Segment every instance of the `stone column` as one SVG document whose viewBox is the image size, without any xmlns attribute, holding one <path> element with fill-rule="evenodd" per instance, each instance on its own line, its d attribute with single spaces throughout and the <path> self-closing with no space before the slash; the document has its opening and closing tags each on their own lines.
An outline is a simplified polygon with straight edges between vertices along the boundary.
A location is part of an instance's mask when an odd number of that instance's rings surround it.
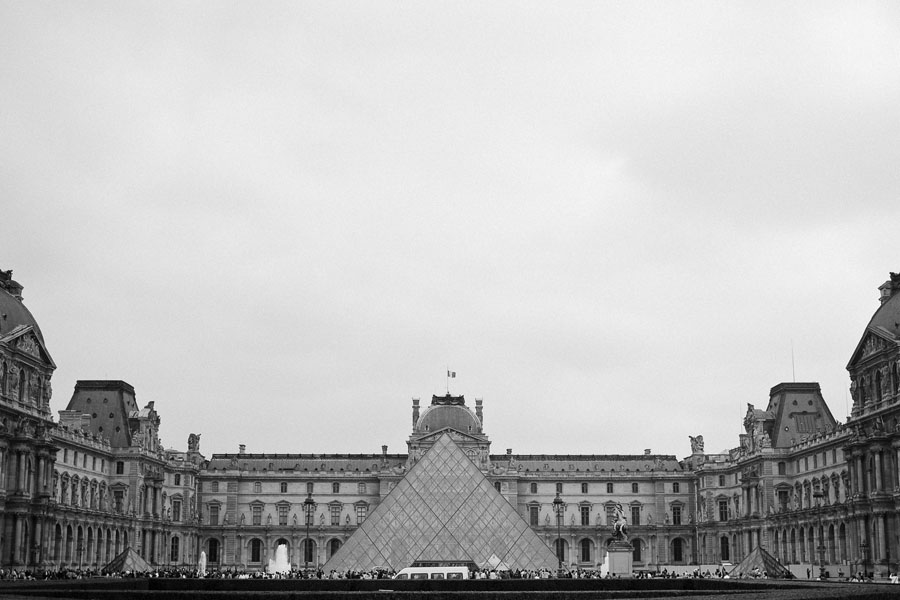
<svg viewBox="0 0 900 600">
<path fill-rule="evenodd" d="M 16 478 L 17 482 L 17 492 L 24 494 L 26 489 L 25 484 L 25 452 L 20 450 L 18 453 L 18 469 Z"/>
<path fill-rule="evenodd" d="M 879 493 L 883 492 L 882 461 L 882 453 L 880 449 L 879 449 L 874 452 L 875 468 L 875 492 Z"/>
</svg>

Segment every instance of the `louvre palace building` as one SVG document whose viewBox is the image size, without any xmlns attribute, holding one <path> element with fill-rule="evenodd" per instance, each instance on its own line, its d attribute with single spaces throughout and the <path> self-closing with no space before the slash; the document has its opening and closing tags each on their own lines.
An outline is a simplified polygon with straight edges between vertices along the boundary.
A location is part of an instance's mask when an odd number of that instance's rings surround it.
<svg viewBox="0 0 900 600">
<path fill-rule="evenodd" d="M 724 454 L 706 454 L 701 435 L 684 437 L 691 454 L 552 455 L 515 453 L 493 449 L 483 402 L 449 394 L 411 402 L 410 433 L 400 453 L 383 446 L 369 454 L 315 454 L 310 447 L 297 454 L 269 454 L 238 448 L 237 453 L 203 455 L 199 434 L 191 434 L 184 448 L 163 448 L 158 440 L 164 399 L 140 403 L 135 388 L 124 381 L 78 380 L 64 410 L 52 410 L 52 332 L 43 332 L 23 301 L 23 288 L 7 270 L 0 275 L 0 569 L 100 569 L 129 547 L 155 567 L 196 567 L 203 552 L 209 569 L 262 570 L 283 544 L 292 567 L 345 570 L 451 561 L 480 564 L 503 562 L 512 568 L 555 567 L 559 556 L 568 568 L 592 569 L 603 563 L 618 506 L 625 512 L 635 569 L 674 568 L 735 563 L 759 545 L 796 569 L 815 568 L 821 557 L 832 574 L 868 570 L 882 575 L 900 564 L 900 274 L 879 286 L 880 300 L 856 347 L 847 349 L 852 412 L 846 423 L 835 421 L 816 383 L 780 383 L 747 408 L 737 445 Z"/>
</svg>

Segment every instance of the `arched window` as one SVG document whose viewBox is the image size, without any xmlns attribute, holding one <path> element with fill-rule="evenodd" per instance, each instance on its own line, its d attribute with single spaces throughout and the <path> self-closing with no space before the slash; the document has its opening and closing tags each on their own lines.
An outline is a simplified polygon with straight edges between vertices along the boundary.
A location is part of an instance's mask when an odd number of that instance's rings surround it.
<svg viewBox="0 0 900 600">
<path fill-rule="evenodd" d="M 580 562 L 592 562 L 592 543 L 590 539 L 585 538 L 580 541 Z"/>
<path fill-rule="evenodd" d="M 558 559 L 564 563 L 566 562 L 567 544 L 566 539 L 555 539 L 554 542 L 555 553 Z"/>
<path fill-rule="evenodd" d="M 535 483 L 531 483 L 530 486 L 530 493 L 535 494 L 537 493 L 537 484 Z"/>
<path fill-rule="evenodd" d="M 330 558 L 340 549 L 341 545 L 341 541 L 338 539 L 331 539 L 328 543 L 327 548 L 328 558 Z"/>
<path fill-rule="evenodd" d="M 250 543 L 250 562 L 256 563 L 261 562 L 261 554 L 262 544 L 261 540 L 257 539 L 253 539 Z"/>
<path fill-rule="evenodd" d="M 684 541 L 680 538 L 675 538 L 672 543 L 673 558 L 673 562 L 684 562 Z"/>
<path fill-rule="evenodd" d="M 642 549 L 643 545 L 641 539 L 633 539 L 631 540 L 633 547 L 633 562 L 637 563 L 642 561 Z"/>
<path fill-rule="evenodd" d="M 314 557 L 315 551 L 315 542 L 310 539 L 304 539 L 302 545 L 302 553 L 304 557 L 304 562 L 308 564 L 309 563 L 314 563 L 315 561 Z"/>
<path fill-rule="evenodd" d="M 208 563 L 219 563 L 219 541 L 213 538 L 208 540 L 207 547 L 207 559 Z"/>
<path fill-rule="evenodd" d="M 170 562 L 177 563 L 179 560 L 179 548 L 180 540 L 178 536 L 173 536 L 171 541 L 170 558 Z"/>
</svg>

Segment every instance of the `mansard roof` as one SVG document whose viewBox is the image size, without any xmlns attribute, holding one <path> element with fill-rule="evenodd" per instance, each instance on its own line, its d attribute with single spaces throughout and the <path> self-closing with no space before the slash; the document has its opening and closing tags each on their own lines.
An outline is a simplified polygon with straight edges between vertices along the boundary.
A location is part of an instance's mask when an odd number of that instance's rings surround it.
<svg viewBox="0 0 900 600">
<path fill-rule="evenodd" d="M 882 302 L 871 318 L 859 342 L 853 352 L 847 366 L 847 370 L 852 370 L 853 366 L 862 358 L 870 354 L 866 349 L 868 338 L 873 335 L 889 343 L 900 344 L 900 289 L 895 289 L 900 287 L 900 275 L 892 273 L 889 281 L 881 287 L 888 289 L 889 296 L 885 296 Z"/>
<path fill-rule="evenodd" d="M 517 465 L 519 472 L 527 471 L 532 472 L 619 472 L 682 471 L 684 467 L 675 456 L 671 455 L 643 454 L 644 455 L 511 455 L 511 461 L 513 465 Z M 491 462 L 510 461 L 510 455 L 491 455 Z"/>
<path fill-rule="evenodd" d="M 356 472 L 379 471 L 384 460 L 389 468 L 407 461 L 407 454 L 263 454 L 237 453 L 235 454 L 213 454 L 206 467 L 206 471 L 267 471 L 271 472 L 284 471 L 321 473 L 336 472 Z"/>
<path fill-rule="evenodd" d="M 43 337 L 40 329 L 34 317 L 21 299 L 21 293 L 22 287 L 16 282 L 11 279 L 12 270 L 7 271 L 0 271 L 0 336 L 7 334 L 17 327 L 23 325 L 32 327 L 39 340 L 43 343 Z"/>
</svg>

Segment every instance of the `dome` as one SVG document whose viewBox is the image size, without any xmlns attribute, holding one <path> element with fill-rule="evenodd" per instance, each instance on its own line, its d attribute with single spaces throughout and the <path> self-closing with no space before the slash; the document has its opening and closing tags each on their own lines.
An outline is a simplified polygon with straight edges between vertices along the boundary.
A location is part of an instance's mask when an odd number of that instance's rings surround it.
<svg viewBox="0 0 900 600">
<path fill-rule="evenodd" d="M 448 427 L 464 433 L 481 433 L 481 424 L 478 419 L 465 405 L 431 405 L 424 410 L 416 424 L 416 433 L 434 432 Z"/>
<path fill-rule="evenodd" d="M 868 325 L 868 329 L 872 329 L 879 330 L 882 334 L 886 334 L 895 339 L 900 338 L 900 277 L 896 274 L 891 274 L 891 279 L 880 288 L 882 291 L 882 303 L 871 319 Z"/>
<path fill-rule="evenodd" d="M 0 271 L 0 336 L 4 336 L 20 326 L 32 326 L 35 334 L 43 342 L 42 334 L 36 321 L 21 299 L 22 287 L 11 279 L 11 271 Z"/>
</svg>

